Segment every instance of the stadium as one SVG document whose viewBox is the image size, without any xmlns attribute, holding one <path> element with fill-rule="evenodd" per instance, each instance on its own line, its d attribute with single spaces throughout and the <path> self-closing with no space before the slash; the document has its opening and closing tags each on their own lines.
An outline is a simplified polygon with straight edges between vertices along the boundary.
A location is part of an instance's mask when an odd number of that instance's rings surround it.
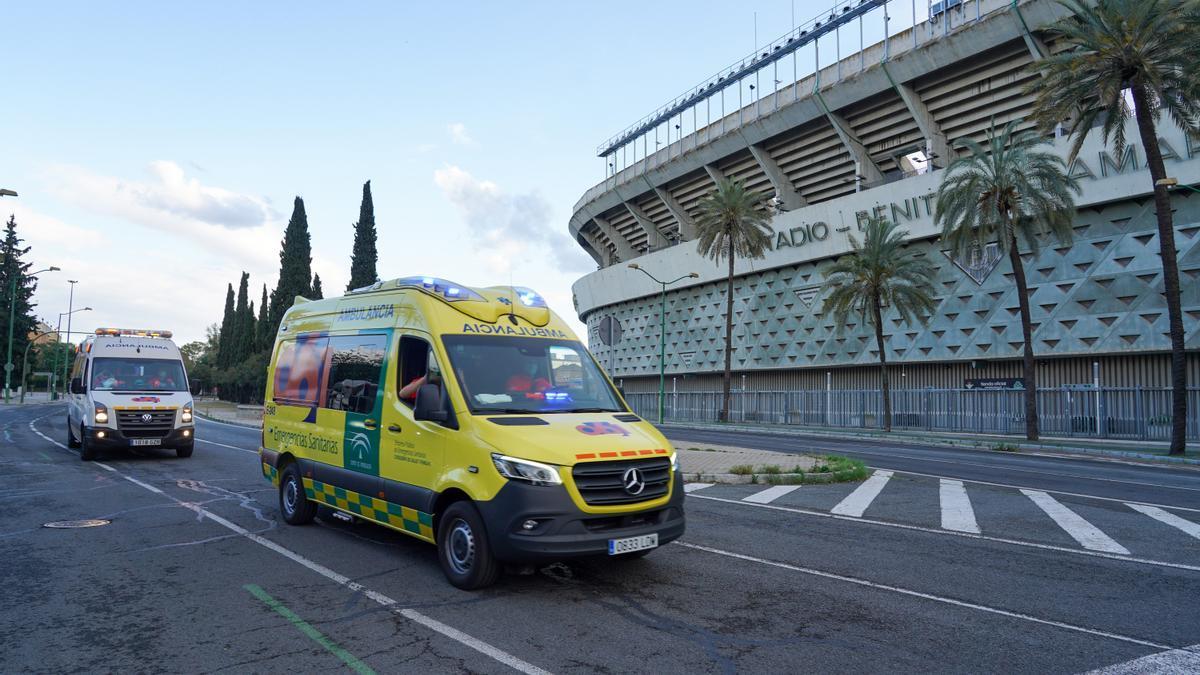
<svg viewBox="0 0 1200 675">
<path fill-rule="evenodd" d="M 1034 97 L 1025 88 L 1039 77 L 1029 66 L 1058 48 L 1047 29 L 1066 13 L 1054 0 L 947 0 L 943 3 L 849 0 L 724 69 L 599 146 L 605 177 L 579 199 L 570 218 L 569 233 L 599 266 L 573 285 L 576 310 L 588 329 L 589 347 L 643 415 L 655 415 L 662 347 L 667 419 L 715 419 L 724 366 L 725 269 L 696 252 L 696 206 L 722 176 L 771 195 L 773 243 L 764 260 L 738 260 L 734 298 L 733 373 L 737 419 L 803 424 L 868 427 L 878 423 L 879 361 L 871 328 L 854 322 L 838 327 L 822 308 L 823 270 L 850 249 L 850 237 L 869 216 L 887 216 L 908 231 L 910 247 L 936 264 L 937 309 L 924 324 L 905 324 L 892 312 L 883 321 L 898 427 L 1017 431 L 1020 427 L 1018 392 L 1023 341 L 1011 266 L 994 246 L 964 261 L 945 252 L 933 224 L 933 205 L 942 170 L 956 155 L 955 138 L 983 139 L 991 125 L 1029 118 Z M 1082 184 L 1072 242 L 1046 241 L 1026 255 L 1044 430 L 1048 433 L 1165 438 L 1169 396 L 1169 337 L 1149 172 L 1131 121 L 1128 148 L 1120 157 L 1092 132 L 1070 171 Z M 1200 195 L 1188 188 L 1200 182 L 1200 140 L 1163 120 L 1158 131 L 1168 172 L 1181 186 L 1172 191 L 1187 346 L 1196 348 L 1200 301 Z M 1200 359 L 1188 353 L 1188 384 L 1198 382 Z M 1048 141 L 1066 158 L 1070 141 L 1057 131 Z M 686 277 L 665 290 L 629 262 L 665 281 Z M 1195 428 L 1200 398 L 1192 391 L 1189 419 Z"/>
</svg>

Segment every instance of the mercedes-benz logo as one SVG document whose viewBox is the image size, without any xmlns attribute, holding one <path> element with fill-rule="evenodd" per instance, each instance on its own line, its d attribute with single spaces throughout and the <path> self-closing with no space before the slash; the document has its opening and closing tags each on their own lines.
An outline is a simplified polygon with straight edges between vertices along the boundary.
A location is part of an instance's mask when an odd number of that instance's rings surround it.
<svg viewBox="0 0 1200 675">
<path fill-rule="evenodd" d="M 152 414 L 148 413 L 144 413 L 141 417 L 142 423 L 150 423 L 153 418 Z"/>
<path fill-rule="evenodd" d="M 624 490 L 631 495 L 638 495 L 645 489 L 645 481 L 640 470 L 636 468 L 628 468 L 623 475 L 623 480 Z"/>
</svg>

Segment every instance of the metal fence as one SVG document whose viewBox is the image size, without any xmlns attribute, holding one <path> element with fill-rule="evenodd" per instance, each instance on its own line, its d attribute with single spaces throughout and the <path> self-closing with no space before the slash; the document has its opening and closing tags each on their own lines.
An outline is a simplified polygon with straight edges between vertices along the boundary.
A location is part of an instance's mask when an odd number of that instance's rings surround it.
<svg viewBox="0 0 1200 675">
<path fill-rule="evenodd" d="M 1038 390 L 1038 417 L 1042 436 L 1081 437 L 1144 440 L 1170 440 L 1170 388 L 1109 388 L 1073 387 Z M 941 389 L 892 390 L 892 425 L 894 429 L 1020 435 L 1024 433 L 1024 391 L 1017 390 Z M 788 425 L 870 429 L 882 427 L 882 392 L 872 390 L 733 391 L 729 421 L 770 423 Z M 717 422 L 722 402 L 721 391 L 681 393 L 666 392 L 664 399 L 664 422 Z M 625 398 L 639 415 L 654 421 L 658 413 L 658 393 L 627 393 Z M 1200 388 L 1189 388 L 1187 437 L 1192 440 L 1200 439 Z"/>
</svg>

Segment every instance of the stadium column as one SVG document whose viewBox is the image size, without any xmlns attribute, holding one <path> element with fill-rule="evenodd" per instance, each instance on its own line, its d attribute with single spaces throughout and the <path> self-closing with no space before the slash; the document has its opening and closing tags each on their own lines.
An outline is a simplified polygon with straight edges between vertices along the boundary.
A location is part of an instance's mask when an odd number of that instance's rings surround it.
<svg viewBox="0 0 1200 675">
<path fill-rule="evenodd" d="M 594 216 L 593 220 L 604 235 L 615 247 L 618 258 L 623 261 L 632 260 L 638 256 L 627 239 L 620 234 L 608 221 L 598 216 Z"/>
<path fill-rule="evenodd" d="M 947 139 L 936 120 L 915 89 L 908 85 L 897 81 L 892 75 L 885 62 L 881 66 L 883 71 L 915 121 L 927 144 L 927 151 L 931 157 L 939 161 L 932 162 L 935 166 L 944 167 L 951 156 Z"/>
<path fill-rule="evenodd" d="M 614 188 L 618 197 L 622 199 L 623 203 L 626 208 L 646 234 L 648 247 L 653 250 L 663 248 L 669 245 L 669 243 L 651 219 L 647 216 L 643 210 L 631 201 L 626 199 Z"/>
<path fill-rule="evenodd" d="M 655 193 L 663 203 L 678 223 L 681 240 L 687 241 L 697 238 L 694 221 L 678 201 L 666 189 L 654 186 L 650 181 L 643 176 L 648 186 L 652 188 Z"/>
<path fill-rule="evenodd" d="M 882 182 L 883 178 L 882 173 L 867 152 L 865 147 L 849 123 L 842 117 L 827 106 L 819 92 L 815 90 L 813 96 L 835 131 L 843 146 L 854 160 L 858 171 L 865 182 L 872 183 Z"/>
<path fill-rule="evenodd" d="M 765 149 L 756 145 L 748 144 L 748 148 L 756 161 L 773 186 L 782 210 L 792 210 L 806 206 L 807 202 L 796 189 L 786 174 L 779 166 Z"/>
</svg>

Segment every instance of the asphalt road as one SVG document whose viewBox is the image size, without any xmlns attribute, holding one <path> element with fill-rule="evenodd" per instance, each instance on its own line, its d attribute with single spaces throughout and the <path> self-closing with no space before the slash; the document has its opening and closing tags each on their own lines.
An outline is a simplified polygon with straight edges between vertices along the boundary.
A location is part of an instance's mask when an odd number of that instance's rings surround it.
<svg viewBox="0 0 1200 675">
<path fill-rule="evenodd" d="M 1126 501 L 1141 501 L 1200 509 L 1200 468 L 1184 468 L 1029 454 L 1017 454 L 983 450 L 885 441 L 804 435 L 722 431 L 666 427 L 661 430 L 672 440 L 681 443 L 707 443 L 749 447 L 796 453 L 829 452 L 857 458 L 875 468 L 1056 491 L 1081 493 Z"/>
<path fill-rule="evenodd" d="M 881 489 L 860 516 L 837 515 L 840 506 L 862 499 L 859 485 L 805 486 L 764 505 L 741 501 L 764 486 L 709 486 L 692 492 L 687 502 L 689 529 L 683 540 L 639 561 L 596 560 L 555 565 L 470 594 L 445 583 L 431 546 L 367 523 L 344 523 L 323 514 L 313 526 L 289 527 L 279 520 L 274 489 L 259 476 L 256 431 L 201 422 L 195 456 L 183 461 L 167 453 L 119 454 L 88 464 L 66 449 L 62 407 L 42 405 L 0 409 L 0 499 L 6 515 L 0 539 L 0 672 L 150 671 L 213 672 L 333 671 L 384 672 L 1078 672 L 1148 657 L 1199 668 L 1200 644 L 1200 539 L 1113 500 L 1057 494 L 1060 503 L 1129 549 L 1120 555 L 1083 547 L 1015 488 L 966 483 L 981 535 L 944 530 L 939 519 L 939 479 L 898 473 L 871 478 Z M 1183 499 L 1158 483 L 1187 479 L 1181 472 L 1161 472 L 1155 486 L 1134 487 L 1123 465 L 1056 462 L 1055 484 L 1085 493 L 1120 477 L 1101 497 L 1152 490 L 1155 501 Z M 46 521 L 105 518 L 110 525 L 85 529 L 45 529 Z M 1014 484 L 1029 485 L 1038 479 L 1023 462 L 1012 474 Z M 1200 514 L 1172 508 L 1170 513 L 1200 522 Z M 955 461 L 944 471 L 983 471 Z"/>
</svg>

